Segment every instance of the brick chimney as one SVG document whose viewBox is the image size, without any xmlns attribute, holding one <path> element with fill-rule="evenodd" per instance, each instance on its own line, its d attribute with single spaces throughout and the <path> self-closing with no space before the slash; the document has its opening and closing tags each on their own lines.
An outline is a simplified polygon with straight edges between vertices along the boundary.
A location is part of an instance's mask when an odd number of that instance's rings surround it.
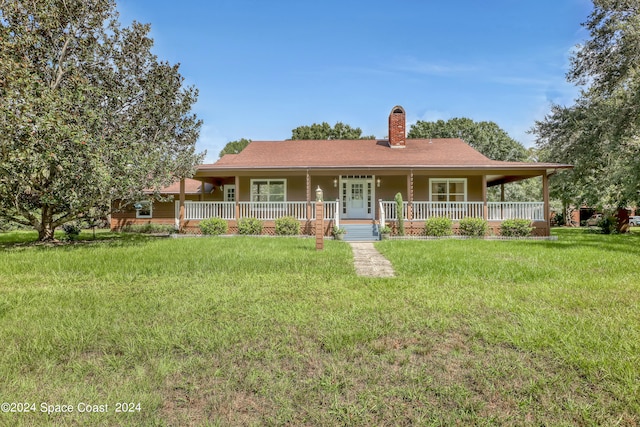
<svg viewBox="0 0 640 427">
<path fill-rule="evenodd" d="M 395 106 L 391 111 L 389 118 L 389 146 L 392 148 L 403 148 L 407 145 L 405 143 L 406 137 L 406 115 L 404 109 L 400 106 Z"/>
</svg>

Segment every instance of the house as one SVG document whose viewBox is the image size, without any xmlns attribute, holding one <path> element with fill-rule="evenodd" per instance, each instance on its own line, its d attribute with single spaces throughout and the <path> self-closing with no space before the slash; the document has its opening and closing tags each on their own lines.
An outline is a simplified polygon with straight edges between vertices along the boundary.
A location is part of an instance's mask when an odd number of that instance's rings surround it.
<svg viewBox="0 0 640 427">
<path fill-rule="evenodd" d="M 162 225 L 174 225 L 177 229 L 179 226 L 179 211 L 180 181 L 160 190 L 160 194 L 165 197 L 172 196 L 174 200 L 165 202 L 151 201 L 152 191 L 148 191 L 149 199 L 140 201 L 133 205 L 129 205 L 122 209 L 118 209 L 118 202 L 113 203 L 114 212 L 111 215 L 110 226 L 112 230 L 116 230 L 121 229 L 129 225 L 141 225 L 151 223 Z M 184 181 L 184 197 L 185 201 L 192 202 L 212 201 L 216 198 L 211 194 L 213 189 L 213 185 L 207 182 L 186 178 Z"/>
<path fill-rule="evenodd" d="M 245 217 L 254 217 L 263 221 L 265 233 L 273 233 L 275 218 L 290 215 L 298 219 L 307 233 L 314 233 L 315 191 L 318 187 L 324 192 L 324 227 L 327 235 L 334 225 L 360 227 L 370 230 L 370 238 L 375 238 L 379 224 L 394 223 L 398 216 L 394 196 L 400 192 L 404 202 L 402 211 L 405 221 L 405 233 L 421 234 L 426 219 L 443 215 L 457 221 L 465 217 L 485 218 L 497 235 L 502 220 L 513 218 L 531 219 L 535 234 L 544 236 L 550 234 L 548 178 L 556 171 L 572 167 L 566 164 L 510 162 L 490 160 L 460 139 L 406 139 L 406 111 L 400 106 L 394 106 L 389 115 L 389 138 L 384 140 L 316 140 L 254 141 L 238 154 L 224 156 L 215 163 L 199 165 L 193 178 L 167 189 L 166 193 L 176 195 L 177 203 L 162 209 L 162 220 L 176 221 L 185 232 L 196 232 L 199 220 L 214 216 L 227 220 L 232 232 L 236 230 L 238 220 Z M 541 176 L 543 199 L 529 202 L 487 202 L 487 188 Z M 148 221 L 161 211 L 154 206 Z"/>
</svg>

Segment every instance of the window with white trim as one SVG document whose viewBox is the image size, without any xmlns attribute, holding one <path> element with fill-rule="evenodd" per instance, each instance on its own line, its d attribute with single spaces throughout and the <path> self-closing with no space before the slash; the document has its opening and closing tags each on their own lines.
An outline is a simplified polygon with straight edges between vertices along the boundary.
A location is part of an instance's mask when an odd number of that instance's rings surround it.
<svg viewBox="0 0 640 427">
<path fill-rule="evenodd" d="M 224 188 L 224 201 L 227 202 L 235 202 L 236 200 L 236 189 L 235 185 L 225 185 Z"/>
<path fill-rule="evenodd" d="M 432 202 L 463 202 L 467 200 L 467 178 L 451 178 L 447 179 L 437 178 L 433 178 L 429 180 L 429 188 L 430 194 L 428 199 Z"/>
<path fill-rule="evenodd" d="M 139 201 L 134 204 L 134 206 L 136 210 L 136 218 L 152 218 L 152 205 L 151 201 Z"/>
<path fill-rule="evenodd" d="M 286 180 L 282 179 L 253 179 L 251 182 L 251 201 L 258 202 L 282 202 L 286 201 Z"/>
</svg>

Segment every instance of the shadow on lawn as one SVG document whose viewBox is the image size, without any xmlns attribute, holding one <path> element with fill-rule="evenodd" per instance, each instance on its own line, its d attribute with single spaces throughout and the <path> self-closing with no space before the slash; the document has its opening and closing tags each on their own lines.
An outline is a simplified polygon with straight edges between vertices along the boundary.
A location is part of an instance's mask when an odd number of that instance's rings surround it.
<svg viewBox="0 0 640 427">
<path fill-rule="evenodd" d="M 72 240 L 65 239 L 63 233 L 55 233 L 56 240 L 52 242 L 41 242 L 37 241 L 37 233 L 33 232 L 18 232 L 0 233 L 0 250 L 16 250 L 30 248 L 41 250 L 48 250 L 54 248 L 69 250 L 77 249 L 89 246 L 114 247 L 137 246 L 159 238 L 165 238 L 168 236 L 160 236 L 126 233 L 115 233 L 108 231 L 99 232 L 95 234 L 95 238 L 91 232 L 82 233 L 80 237 Z"/>
<path fill-rule="evenodd" d="M 552 233 L 560 238 L 556 241 L 548 241 L 540 242 L 543 246 L 552 249 L 571 249 L 582 246 L 591 247 L 610 252 L 619 252 L 627 254 L 636 254 L 640 255 L 640 233 L 634 232 L 630 233 L 606 235 L 587 229 L 555 228 Z"/>
</svg>

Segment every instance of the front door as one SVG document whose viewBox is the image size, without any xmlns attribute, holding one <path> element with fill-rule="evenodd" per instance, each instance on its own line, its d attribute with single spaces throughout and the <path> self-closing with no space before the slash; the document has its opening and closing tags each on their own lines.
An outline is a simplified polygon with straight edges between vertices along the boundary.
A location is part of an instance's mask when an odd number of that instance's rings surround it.
<svg viewBox="0 0 640 427">
<path fill-rule="evenodd" d="M 343 216 L 346 218 L 372 218 L 372 199 L 373 201 L 372 186 L 373 180 L 369 179 L 347 179 L 342 181 L 342 195 Z"/>
</svg>

